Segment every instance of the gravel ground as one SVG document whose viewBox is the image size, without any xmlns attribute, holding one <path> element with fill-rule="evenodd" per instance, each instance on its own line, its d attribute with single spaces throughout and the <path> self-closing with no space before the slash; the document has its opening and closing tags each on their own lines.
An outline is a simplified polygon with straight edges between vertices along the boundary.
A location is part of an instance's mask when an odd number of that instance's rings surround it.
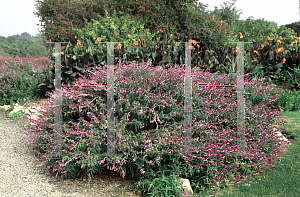
<svg viewBox="0 0 300 197">
<path fill-rule="evenodd" d="M 37 164 L 41 163 L 40 158 L 37 157 L 31 148 L 28 140 L 32 140 L 32 136 L 26 136 L 23 132 L 28 133 L 28 128 L 20 126 L 19 119 L 9 120 L 4 114 L 0 112 L 0 133 L 1 137 L 0 142 L 0 197 L 23 196 L 21 197 L 31 196 L 53 196 L 57 197 L 64 196 L 116 196 L 117 193 L 120 196 L 138 196 L 133 194 L 133 192 L 128 192 L 126 187 L 130 185 L 130 181 L 126 178 L 122 179 L 119 175 L 114 172 L 107 172 L 100 175 L 95 175 L 90 182 L 86 179 L 73 179 L 65 180 L 62 182 L 54 181 L 54 177 L 48 175 L 46 166 L 37 167 Z M 122 189 L 117 191 L 114 191 L 117 189 Z"/>
<path fill-rule="evenodd" d="M 53 184 L 51 184 L 45 175 L 48 172 L 44 169 L 36 166 L 39 162 L 38 158 L 34 156 L 33 152 L 28 145 L 28 138 L 22 133 L 26 131 L 22 128 L 19 128 L 16 124 L 18 120 L 9 120 L 5 118 L 1 114 L 1 118 L 0 129 L 0 135 L 2 136 L 0 140 L 0 178 L 1 182 L 0 187 L 0 196 L 63 196 L 61 192 L 55 191 L 56 186 Z"/>
</svg>

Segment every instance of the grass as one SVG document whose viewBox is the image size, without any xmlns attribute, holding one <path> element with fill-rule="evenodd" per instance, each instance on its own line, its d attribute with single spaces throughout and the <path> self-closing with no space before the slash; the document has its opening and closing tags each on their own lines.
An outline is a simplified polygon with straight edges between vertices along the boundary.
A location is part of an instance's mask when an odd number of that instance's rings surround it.
<svg viewBox="0 0 300 197">
<path fill-rule="evenodd" d="M 278 162 L 276 166 L 268 168 L 258 175 L 247 178 L 246 180 L 229 188 L 222 189 L 214 196 L 299 196 L 300 190 L 300 161 L 299 159 L 300 155 L 299 151 L 300 145 L 299 139 L 296 137 L 292 138 L 295 143 L 290 145 L 284 157 L 276 160 Z M 4 70 L 5 75 L 9 77 L 10 84 L 8 84 L 3 80 L 0 81 L 0 86 L 11 92 L 5 92 L 17 95 L 13 92 L 17 92 L 21 89 L 14 88 L 14 84 L 19 83 L 18 85 L 24 87 L 21 95 L 25 95 L 30 99 L 34 98 L 33 87 L 35 80 L 41 80 L 27 73 L 32 73 L 32 70 L 26 67 L 25 70 L 19 70 L 14 67 L 12 63 L 7 64 L 3 62 L 10 60 L 0 58 L 0 69 L 6 67 L 11 69 L 10 73 Z M 283 120 L 288 120 L 287 124 L 279 126 L 279 128 L 287 128 L 283 133 L 288 135 L 295 133 L 298 137 L 300 134 L 300 124 L 299 126 L 300 111 L 281 111 L 280 114 L 284 115 Z M 287 100 L 285 104 L 288 106 L 295 106 L 300 104 L 294 102 L 296 101 Z M 25 118 L 16 114 L 8 117 L 14 119 L 23 119 Z M 199 195 L 193 195 L 196 196 L 212 196 L 208 191 Z M 22 84 L 20 84 L 20 80 L 22 78 L 29 78 Z M 0 107 L 0 112 L 3 113 L 3 108 Z M 18 70 L 16 74 L 13 74 L 14 70 Z M 16 99 L 21 99 L 15 96 L 14 96 Z M 126 191 L 121 189 L 118 191 Z"/>
</svg>

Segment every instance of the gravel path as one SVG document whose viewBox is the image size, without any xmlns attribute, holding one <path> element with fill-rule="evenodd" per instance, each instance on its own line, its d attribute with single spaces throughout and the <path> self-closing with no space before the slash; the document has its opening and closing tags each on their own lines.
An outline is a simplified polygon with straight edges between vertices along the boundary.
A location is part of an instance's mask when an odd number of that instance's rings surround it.
<svg viewBox="0 0 300 197">
<path fill-rule="evenodd" d="M 17 120 L 10 120 L 6 118 L 1 114 L 0 133 L 1 136 L 0 141 L 0 181 L 1 179 L 0 188 L 0 196 L 66 196 L 61 193 L 55 190 L 56 185 L 50 182 L 50 177 L 46 177 L 47 169 L 42 167 L 37 167 L 37 164 L 40 163 L 38 157 L 34 156 L 33 152 L 30 147 L 28 141 L 31 137 L 23 134 L 23 132 L 27 132 L 22 128 L 18 127 Z"/>
<path fill-rule="evenodd" d="M 48 175 L 46 166 L 37 167 L 37 164 L 41 163 L 40 158 L 37 157 L 31 148 L 28 140 L 32 140 L 32 136 L 26 136 L 23 132 L 28 133 L 28 128 L 19 124 L 19 119 L 10 120 L 5 117 L 3 113 L 0 112 L 0 133 L 1 137 L 0 142 L 0 197 L 10 197 L 14 196 L 17 197 L 50 196 L 56 197 L 65 196 L 74 196 L 78 197 L 83 196 L 115 196 L 117 192 L 112 190 L 118 188 L 123 189 L 131 183 L 114 174 L 104 173 L 100 175 L 95 175 L 91 182 L 88 182 L 86 178 L 82 180 L 74 179 L 65 180 L 62 182 L 54 181 L 54 177 Z M 136 196 L 131 193 L 120 193 L 126 196 Z"/>
</svg>

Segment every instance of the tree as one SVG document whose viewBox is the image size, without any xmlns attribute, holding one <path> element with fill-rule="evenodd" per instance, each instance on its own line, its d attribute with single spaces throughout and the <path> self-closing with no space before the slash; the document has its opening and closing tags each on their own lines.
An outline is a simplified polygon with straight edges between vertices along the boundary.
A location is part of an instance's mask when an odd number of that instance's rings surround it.
<svg viewBox="0 0 300 197">
<path fill-rule="evenodd" d="M 1 46 L 0 49 L 0 56 L 7 56 L 5 57 L 9 56 L 9 54 L 5 52 L 3 48 Z"/>
<path fill-rule="evenodd" d="M 241 10 L 236 10 L 235 6 L 233 9 L 232 7 L 236 2 L 238 0 L 232 0 L 232 2 L 228 8 L 228 6 L 226 2 L 223 2 L 225 6 L 221 5 L 222 7 L 221 9 L 217 9 L 216 5 L 215 7 L 214 5 L 214 11 L 210 12 L 210 16 L 211 14 L 213 17 L 217 16 L 221 17 L 219 18 L 224 21 L 225 20 L 227 21 L 229 25 L 233 27 L 238 21 L 242 12 L 238 14 L 238 12 Z"/>
<path fill-rule="evenodd" d="M 212 38 L 215 42 L 224 43 L 224 38 L 223 40 L 225 30 L 220 30 L 221 27 L 216 27 L 210 24 L 215 20 L 208 18 L 208 14 L 204 14 L 203 18 L 199 19 L 200 14 L 196 17 L 195 11 L 202 15 L 203 11 L 199 9 L 195 9 L 196 1 L 194 0 L 154 0 L 134 1 L 130 0 L 116 1 L 108 0 L 100 2 L 95 0 L 73 1 L 72 0 L 68 1 L 61 0 L 59 1 L 41 1 L 36 13 L 41 19 L 40 21 L 43 23 L 41 32 L 44 38 L 44 41 L 61 42 L 71 41 L 72 45 L 77 45 L 77 39 L 74 38 L 78 36 L 72 29 L 75 28 L 80 29 L 84 28 L 87 22 L 92 22 L 92 19 L 97 20 L 99 15 L 103 17 L 105 16 L 105 10 L 107 10 L 111 16 L 114 10 L 116 10 L 119 17 L 123 15 L 132 15 L 134 20 L 142 21 L 145 25 L 144 28 L 149 28 L 151 33 L 156 33 L 161 27 L 166 35 L 173 34 L 173 38 L 180 42 L 187 41 L 192 38 L 198 41 L 204 36 L 205 43 L 211 43 Z M 47 44 L 48 54 L 53 54 L 53 45 Z M 202 28 L 202 32 L 196 28 L 200 26 Z M 216 29 L 212 33 L 210 29 L 214 28 Z M 119 11 L 123 11 L 122 15 Z"/>
<path fill-rule="evenodd" d="M 7 40 L 10 44 L 15 42 L 16 40 L 16 36 L 9 36 L 8 35 Z"/>
<path fill-rule="evenodd" d="M 140 5 L 137 0 L 135 4 L 128 4 L 123 1 L 122 8 L 129 11 L 125 14 L 129 13 L 134 16 L 134 19 L 145 22 L 145 28 L 150 28 L 151 33 L 155 33 L 159 28 L 163 29 L 165 33 L 174 35 L 175 40 L 177 36 L 176 33 L 180 33 L 180 39 L 177 41 L 187 41 L 192 38 L 197 38 L 197 41 L 199 41 L 201 36 L 209 34 L 212 36 L 206 36 L 205 40 L 206 44 L 210 42 L 210 40 L 215 39 L 219 44 L 224 42 L 224 40 L 219 38 L 225 36 L 215 32 L 212 34 L 208 28 L 203 28 L 200 34 L 198 27 L 199 27 L 199 23 L 206 23 L 211 24 L 212 19 L 208 19 L 208 17 L 204 16 L 199 20 L 200 15 L 204 12 L 201 9 L 204 7 L 200 4 L 202 8 L 198 8 L 198 2 L 191 0 L 172 0 L 166 1 L 157 0 L 153 1 L 143 1 L 143 5 Z M 117 11 L 118 7 L 114 7 Z M 126 5 L 130 5 L 129 7 Z M 158 26 L 152 25 L 154 24 Z"/>
<path fill-rule="evenodd" d="M 42 46 L 41 46 L 36 43 L 37 44 L 35 44 L 28 46 L 27 51 L 27 55 L 25 56 L 35 57 L 33 56 L 39 57 L 43 57 L 45 53 L 46 54 L 47 52 L 46 47 Z"/>
<path fill-rule="evenodd" d="M 170 16 L 165 13 L 169 13 L 180 17 L 179 28 L 181 30 L 186 30 L 186 26 L 185 23 L 187 18 L 186 13 L 187 8 L 180 7 L 181 3 L 177 2 L 182 2 L 188 5 L 196 1 L 194 0 L 184 0 L 170 1 L 158 0 L 152 1 L 148 0 L 142 3 L 138 2 L 139 1 L 134 2 L 127 0 L 123 0 L 122 2 L 110 1 L 103 1 L 103 3 L 88 0 L 83 2 L 79 1 L 69 1 L 65 3 L 61 0 L 60 1 L 48 2 L 50 1 L 40 2 L 38 9 L 37 15 L 42 18 L 41 22 L 45 22 L 45 29 L 40 32 L 46 32 L 45 37 L 47 40 L 58 41 L 66 41 L 70 40 L 72 44 L 76 44 L 77 40 L 73 39 L 76 34 L 72 31 L 72 27 L 79 28 L 84 28 L 85 23 L 84 18 L 89 22 L 92 22 L 91 19 L 97 19 L 96 13 L 102 16 L 105 14 L 104 10 L 108 9 L 111 15 L 113 10 L 119 11 L 123 11 L 124 13 L 129 14 L 144 21 L 151 21 L 147 25 L 151 26 L 150 31 L 155 31 L 155 23 L 160 20 L 162 13 L 166 18 Z M 168 19 L 162 21 L 164 22 L 168 21 L 174 23 L 174 20 L 166 20 Z"/>
<path fill-rule="evenodd" d="M 0 36 L 0 53 L 1 55 L 13 57 L 13 56 L 20 57 L 36 56 L 41 57 L 46 57 L 47 53 L 45 45 L 41 36 L 39 35 L 35 37 L 32 36 L 26 32 L 25 32 L 20 35 L 13 35 L 6 38 L 2 36 Z"/>
<path fill-rule="evenodd" d="M 39 2 L 38 12 L 34 14 L 36 14 L 40 17 L 44 27 L 41 32 L 43 35 L 45 40 L 54 42 L 57 41 L 63 42 L 64 41 L 71 41 L 72 44 L 76 44 L 78 42 L 74 38 L 76 34 L 72 31 L 72 27 L 79 28 L 84 28 L 85 24 L 84 18 L 86 18 L 90 23 L 92 18 L 95 19 L 97 13 L 104 16 L 104 5 L 106 5 L 111 1 L 103 1 L 103 3 L 99 4 L 99 1 L 96 3 L 89 0 L 84 2 L 74 1 L 61 1 L 51 1 Z"/>
</svg>

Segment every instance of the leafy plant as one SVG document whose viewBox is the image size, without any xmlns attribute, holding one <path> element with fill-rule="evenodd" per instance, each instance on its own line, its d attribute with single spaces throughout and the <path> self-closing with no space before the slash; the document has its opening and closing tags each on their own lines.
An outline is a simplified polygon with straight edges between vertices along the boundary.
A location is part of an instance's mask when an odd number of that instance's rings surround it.
<svg viewBox="0 0 300 197">
<path fill-rule="evenodd" d="M 232 35 L 229 40 L 231 42 L 237 42 L 235 41 L 240 40 L 243 42 L 255 42 L 259 44 L 259 45 L 264 44 L 262 45 L 267 46 L 269 43 L 266 38 L 268 37 L 279 38 L 280 35 L 283 39 L 282 41 L 281 39 L 281 44 L 285 49 L 289 46 L 292 41 L 294 41 L 293 37 L 297 36 L 295 32 L 292 30 L 283 26 L 281 26 L 278 30 L 276 23 L 268 21 L 266 21 L 263 19 L 258 19 L 254 20 L 249 17 L 247 20 L 243 21 L 238 21 L 236 25 L 232 28 L 231 33 Z M 240 34 L 244 35 L 242 39 L 240 39 Z M 235 46 L 234 44 L 230 44 L 230 46 Z M 244 47 L 247 48 L 249 47 Z"/>
<path fill-rule="evenodd" d="M 155 178 L 152 180 L 144 179 L 146 180 L 140 180 L 138 183 L 138 189 L 136 189 L 140 195 L 142 193 L 147 193 L 148 196 L 166 196 L 164 197 L 173 196 L 183 196 L 182 194 L 187 192 L 182 192 L 182 186 L 179 182 L 177 178 L 178 178 L 178 174 L 177 176 L 174 171 L 173 174 L 169 176 L 167 174 L 167 177 L 163 171 L 162 177 Z M 140 191 L 142 190 L 143 192 Z"/>
<path fill-rule="evenodd" d="M 108 42 L 112 41 L 119 42 L 125 42 L 121 43 L 127 47 L 131 46 L 133 42 L 137 42 L 139 38 L 139 40 L 144 40 L 147 42 L 153 39 L 155 35 L 153 35 L 145 30 L 143 23 L 132 20 L 132 17 L 128 15 L 127 16 L 118 18 L 115 10 L 112 17 L 110 17 L 107 11 L 104 12 L 106 13 L 105 17 L 98 16 L 98 20 L 92 19 L 93 23 L 88 23 L 85 18 L 86 26 L 84 29 L 73 29 L 79 35 L 76 37 L 78 40 L 85 41 L 89 39 L 96 41 L 98 37 L 102 38 L 101 42 Z M 97 48 L 97 45 L 93 44 L 91 48 Z"/>
<path fill-rule="evenodd" d="M 20 112 L 15 112 L 13 113 L 8 115 L 8 119 L 17 119 L 23 114 Z"/>
</svg>

